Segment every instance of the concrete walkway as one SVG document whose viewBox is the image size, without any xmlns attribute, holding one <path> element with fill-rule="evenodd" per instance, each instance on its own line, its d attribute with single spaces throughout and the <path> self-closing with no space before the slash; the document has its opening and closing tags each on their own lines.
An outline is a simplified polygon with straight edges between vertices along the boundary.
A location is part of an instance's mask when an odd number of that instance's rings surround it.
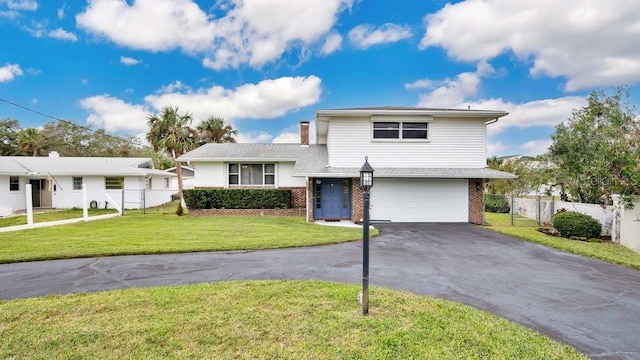
<svg viewBox="0 0 640 360">
<path fill-rule="evenodd" d="M 640 272 L 562 252 L 503 236 L 471 224 L 378 224 L 382 234 L 372 241 L 370 278 L 373 285 L 394 288 L 459 301 L 523 324 L 573 346 L 595 359 L 640 359 Z M 229 280 L 260 279 L 315 279 L 354 283 L 361 282 L 361 242 L 299 249 L 94 258 L 0 265 L 0 298 L 6 299 L 122 288 Z"/>
</svg>

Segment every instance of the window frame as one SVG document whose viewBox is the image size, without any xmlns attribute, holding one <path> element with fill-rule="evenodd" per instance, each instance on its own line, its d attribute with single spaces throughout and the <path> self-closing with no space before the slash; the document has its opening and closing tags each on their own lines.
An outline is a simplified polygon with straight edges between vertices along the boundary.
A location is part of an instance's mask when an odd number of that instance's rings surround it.
<svg viewBox="0 0 640 360">
<path fill-rule="evenodd" d="M 83 180 L 83 178 L 81 177 L 72 177 L 72 184 L 73 190 L 77 191 L 78 190 L 82 190 Z M 77 185 L 76 180 L 78 180 L 79 178 L 80 182 L 79 187 L 75 186 Z"/>
<path fill-rule="evenodd" d="M 227 174 L 226 178 L 228 186 L 233 187 L 239 187 L 243 186 L 254 187 L 276 187 L 277 164 L 274 163 L 231 162 L 226 165 Z M 243 167 L 253 167 L 257 165 L 261 165 L 261 184 L 247 183 L 243 183 Z M 268 167 L 272 167 L 272 171 L 267 171 Z M 253 170 L 244 170 L 248 172 Z M 253 180 L 252 176 L 251 180 Z"/>
<path fill-rule="evenodd" d="M 16 176 L 10 176 L 9 179 L 9 191 L 20 191 L 20 177 Z"/>
<path fill-rule="evenodd" d="M 430 124 L 433 120 L 429 118 L 401 119 L 402 120 L 380 117 L 382 118 L 371 118 L 371 141 L 382 142 L 388 141 L 391 142 L 430 142 Z M 376 130 L 381 131 L 386 131 L 381 127 L 376 128 L 376 124 L 397 124 L 397 137 L 376 137 Z M 426 137 L 406 137 L 404 132 L 418 132 L 422 131 L 426 132 Z M 409 127 L 410 126 L 405 127 L 405 124 L 424 124 L 424 128 L 421 129 Z M 387 131 L 392 131 L 387 125 Z"/>
<path fill-rule="evenodd" d="M 105 177 L 105 190 L 123 190 L 124 188 L 124 177 L 112 176 L 108 177 Z M 119 187 L 113 187 L 114 185 L 113 180 L 117 178 L 119 183 Z M 109 179 L 111 179 L 112 183 L 110 185 L 109 183 Z"/>
</svg>

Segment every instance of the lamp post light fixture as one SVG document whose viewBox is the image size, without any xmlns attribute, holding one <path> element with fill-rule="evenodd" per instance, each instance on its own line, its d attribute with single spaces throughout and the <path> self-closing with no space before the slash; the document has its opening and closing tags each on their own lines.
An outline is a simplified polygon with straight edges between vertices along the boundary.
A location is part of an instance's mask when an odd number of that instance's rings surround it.
<svg viewBox="0 0 640 360">
<path fill-rule="evenodd" d="M 368 315 L 368 310 L 369 295 L 368 292 L 369 270 L 369 226 L 370 190 L 373 185 L 373 174 L 374 170 L 368 162 L 368 157 L 365 156 L 365 162 L 360 170 L 360 186 L 363 192 L 363 264 L 362 291 L 361 302 L 363 315 Z"/>
</svg>

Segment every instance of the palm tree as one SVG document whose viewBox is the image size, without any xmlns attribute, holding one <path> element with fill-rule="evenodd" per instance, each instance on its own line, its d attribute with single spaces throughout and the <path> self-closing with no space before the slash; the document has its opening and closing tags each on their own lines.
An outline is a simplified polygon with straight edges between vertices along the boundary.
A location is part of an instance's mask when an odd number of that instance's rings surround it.
<svg viewBox="0 0 640 360">
<path fill-rule="evenodd" d="M 198 136 L 197 131 L 189 126 L 193 120 L 191 113 L 179 114 L 178 107 L 166 106 L 159 115 L 152 114 L 148 116 L 147 120 L 150 129 L 146 136 L 146 138 L 156 151 L 161 150 L 169 154 L 176 163 L 176 172 L 178 179 L 178 194 L 181 206 L 185 206 L 182 191 L 183 187 L 181 167 L 177 160 L 179 156 L 197 147 Z"/>
<path fill-rule="evenodd" d="M 36 128 L 27 128 L 20 131 L 17 136 L 17 140 L 19 151 L 24 154 L 28 154 L 33 156 L 37 156 L 46 146 L 43 134 Z"/>
<path fill-rule="evenodd" d="M 237 130 L 233 129 L 231 125 L 224 123 L 224 119 L 212 116 L 196 127 L 199 132 L 200 140 L 200 144 L 211 143 L 235 143 L 236 139 L 233 137 L 237 135 Z"/>
</svg>

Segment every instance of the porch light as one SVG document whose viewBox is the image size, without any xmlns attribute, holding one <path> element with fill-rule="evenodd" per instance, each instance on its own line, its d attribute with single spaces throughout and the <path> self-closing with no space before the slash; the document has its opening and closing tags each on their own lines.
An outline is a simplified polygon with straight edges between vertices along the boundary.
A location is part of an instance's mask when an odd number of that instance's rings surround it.
<svg viewBox="0 0 640 360">
<path fill-rule="evenodd" d="M 368 293 L 369 270 L 369 221 L 370 195 L 369 191 L 373 185 L 373 174 L 374 170 L 368 162 L 368 157 L 365 157 L 365 162 L 360 170 L 360 186 L 363 192 L 363 267 L 362 290 L 360 301 L 361 301 L 363 315 L 367 315 L 368 311 L 369 291 Z"/>
</svg>

